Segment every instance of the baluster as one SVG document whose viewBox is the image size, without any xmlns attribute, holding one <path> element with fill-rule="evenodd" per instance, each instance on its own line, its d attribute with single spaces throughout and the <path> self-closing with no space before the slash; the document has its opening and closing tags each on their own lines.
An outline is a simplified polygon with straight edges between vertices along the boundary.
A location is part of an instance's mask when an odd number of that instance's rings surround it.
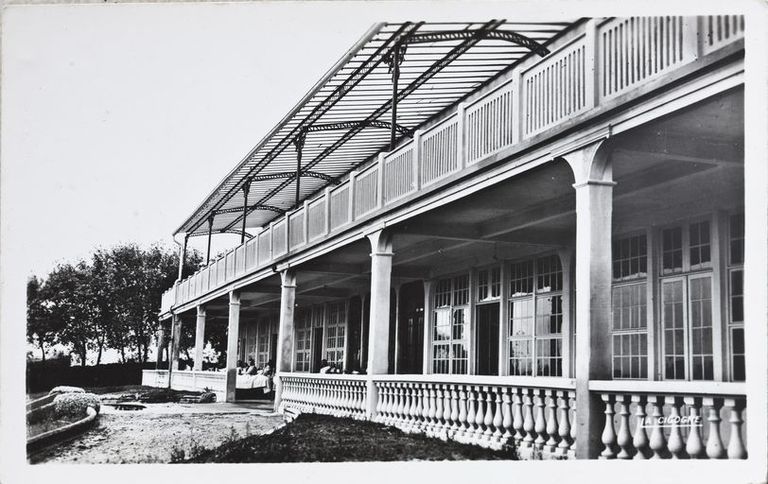
<svg viewBox="0 0 768 484">
<path fill-rule="evenodd" d="M 449 429 L 448 434 L 449 438 L 453 438 L 460 429 L 459 418 L 459 405 L 460 405 L 458 393 L 456 389 L 456 385 L 450 385 L 451 393 L 450 415 L 450 419 L 451 425 Z"/>
<path fill-rule="evenodd" d="M 559 397 L 558 405 L 560 413 L 560 417 L 558 431 L 560 437 L 560 441 L 558 445 L 558 455 L 567 456 L 570 445 L 570 432 L 571 430 L 570 425 L 569 410 L 568 391 L 559 391 L 557 393 Z"/>
<path fill-rule="evenodd" d="M 534 433 L 535 429 L 533 415 L 533 406 L 532 397 L 528 388 L 523 389 L 523 430 L 525 431 L 525 435 L 523 439 L 523 445 L 528 448 L 533 447 L 534 441 L 535 440 Z"/>
<path fill-rule="evenodd" d="M 385 401 L 382 406 L 382 414 L 380 422 L 388 426 L 390 421 L 392 403 L 393 399 L 392 390 L 392 382 L 388 382 L 383 382 L 383 387 L 385 391 Z"/>
<path fill-rule="evenodd" d="M 613 419 L 614 411 L 614 396 L 610 394 L 601 394 L 601 398 L 605 404 L 605 422 L 601 440 L 605 447 L 605 449 L 601 452 L 600 457 L 604 459 L 612 459 L 616 457 L 613 449 L 616 444 L 616 436 Z"/>
<path fill-rule="evenodd" d="M 513 427 L 512 408 L 510 391 L 510 387 L 501 387 L 502 397 L 502 426 L 504 430 L 500 442 L 504 445 L 508 445 L 513 436 Z"/>
<path fill-rule="evenodd" d="M 346 417 L 349 416 L 349 389 L 347 380 L 339 382 L 340 394 L 340 408 L 339 412 L 342 417 Z"/>
<path fill-rule="evenodd" d="M 395 412 L 395 426 L 401 428 L 405 422 L 404 415 L 405 401 L 406 397 L 404 385 L 403 383 L 397 383 L 397 387 L 398 403 Z"/>
<path fill-rule="evenodd" d="M 389 382 L 390 387 L 391 391 L 391 402 L 390 402 L 387 420 L 387 426 L 396 426 L 397 422 L 397 411 L 399 403 L 399 393 L 398 384 L 395 382 Z"/>
<path fill-rule="evenodd" d="M 443 408 L 443 397 L 441 385 L 435 384 L 435 406 L 434 429 L 434 435 L 437 437 L 441 437 L 442 433 L 443 425 L 441 421 L 442 419 L 444 409 Z"/>
<path fill-rule="evenodd" d="M 359 400 L 358 404 L 359 414 L 361 419 L 365 419 L 366 415 L 367 405 L 367 392 L 368 394 L 367 384 L 364 380 L 359 383 Z"/>
<path fill-rule="evenodd" d="M 482 435 L 482 441 L 486 446 L 491 445 L 494 431 L 491 429 L 494 419 L 494 415 L 493 406 L 494 398 L 492 390 L 492 387 L 483 387 L 486 395 L 486 410 L 483 422 L 485 429 Z"/>
<path fill-rule="evenodd" d="M 423 390 L 424 384 L 414 384 L 414 391 L 416 399 L 415 406 L 415 415 L 413 431 L 417 433 L 423 432 L 424 424 L 424 415 L 423 411 L 424 403 L 424 397 Z"/>
<path fill-rule="evenodd" d="M 663 420 L 663 409 L 664 397 L 660 396 L 652 396 L 647 399 L 652 405 L 653 410 L 652 417 L 653 425 L 649 445 L 653 453 L 652 459 L 661 458 L 665 457 L 667 449 L 667 445 L 661 424 Z"/>
<path fill-rule="evenodd" d="M 430 384 L 426 383 L 421 384 L 420 399 L 421 400 L 420 407 L 420 413 L 421 417 L 420 422 L 420 426 L 421 432 L 426 434 L 428 429 L 429 423 L 429 385 Z"/>
<path fill-rule="evenodd" d="M 551 454 L 555 454 L 558 445 L 558 441 L 559 433 L 558 435 L 557 404 L 557 390 L 546 389 L 545 394 L 548 399 L 548 403 L 547 406 L 549 410 L 546 420 L 546 432 L 549 436 L 549 438 L 545 444 L 545 450 Z"/>
<path fill-rule="evenodd" d="M 665 401 L 670 407 L 670 432 L 667 446 L 673 459 L 678 459 L 683 457 L 684 447 L 680 426 L 680 406 L 683 400 L 679 397 L 673 396 L 666 396 Z"/>
<path fill-rule="evenodd" d="M 452 429 L 452 422 L 451 418 L 452 412 L 452 405 L 453 399 L 450 385 L 443 385 L 443 412 L 442 416 L 443 420 L 443 430 L 444 440 L 447 440 Z"/>
<path fill-rule="evenodd" d="M 725 449 L 724 449 L 720 433 L 720 411 L 723 403 L 721 398 L 704 397 L 703 404 L 708 409 L 709 435 L 706 446 L 706 453 L 709 458 L 716 459 L 722 459 L 726 457 Z"/>
<path fill-rule="evenodd" d="M 400 417 L 401 419 L 401 430 L 409 434 L 411 425 L 410 416 L 410 410 L 412 403 L 412 394 L 411 390 L 412 384 L 405 382 L 407 383 L 403 383 L 403 392 L 404 390 L 403 405 L 402 412 Z"/>
<path fill-rule="evenodd" d="M 517 447 L 519 448 L 525 435 L 524 428 L 524 423 L 522 405 L 521 389 L 516 387 L 511 389 L 512 391 L 512 410 L 514 435 L 513 436 Z"/>
<path fill-rule="evenodd" d="M 534 417 L 535 425 L 534 429 L 536 433 L 536 438 L 534 442 L 537 449 L 542 450 L 546 441 L 546 424 L 544 410 L 544 406 L 545 406 L 543 389 L 535 389 L 533 394 L 535 411 Z"/>
<path fill-rule="evenodd" d="M 426 424 L 426 434 L 429 436 L 433 436 L 435 431 L 436 425 L 436 418 L 435 420 L 436 411 L 435 392 L 433 384 L 428 384 L 427 402 L 428 404 Z"/>
<path fill-rule="evenodd" d="M 500 447 L 502 443 L 503 416 L 502 397 L 502 387 L 494 387 L 493 390 L 495 405 L 495 410 L 492 422 L 494 429 L 492 436 L 493 442 L 496 448 Z"/>
<path fill-rule="evenodd" d="M 578 431 L 576 407 L 576 395 L 575 391 L 569 391 L 568 394 L 569 400 L 569 404 L 572 409 L 571 428 L 571 445 L 568 451 L 569 457 L 575 457 L 577 444 L 577 433 Z"/>
<path fill-rule="evenodd" d="M 475 408 L 476 403 L 475 398 L 475 393 L 472 386 L 468 386 L 467 399 L 468 408 L 466 417 L 467 421 L 467 427 L 464 436 L 463 442 L 467 443 L 471 442 L 475 432 L 475 422 L 476 412 Z"/>
<path fill-rule="evenodd" d="M 701 433 L 703 424 L 701 414 L 701 405 L 702 401 L 701 397 L 694 397 L 684 397 L 684 403 L 689 407 L 689 432 L 685 450 L 689 457 L 693 459 L 698 459 L 705 458 L 706 456 Z"/>
<path fill-rule="evenodd" d="M 407 404 L 404 410 L 405 414 L 407 418 L 407 423 L 405 427 L 404 426 L 404 431 L 410 433 L 414 431 L 415 422 L 414 419 L 414 408 L 416 401 L 416 397 L 413 383 L 407 383 L 406 386 L 408 398 L 407 399 Z"/>
<path fill-rule="evenodd" d="M 629 430 L 629 409 L 630 395 L 616 395 L 615 398 L 619 405 L 619 432 L 616 439 L 616 442 L 619 446 L 620 451 L 616 457 L 620 459 L 632 459 L 632 435 Z"/>
<path fill-rule="evenodd" d="M 472 436 L 472 442 L 476 444 L 480 444 L 482 442 L 482 438 L 484 429 L 483 427 L 485 416 L 485 399 L 483 393 L 483 388 L 479 386 L 476 386 L 477 394 L 477 410 L 475 418 L 475 430 Z"/>
<path fill-rule="evenodd" d="M 617 458 L 622 459 L 631 459 L 633 454 L 632 441 L 632 436 L 630 430 L 630 412 L 629 407 L 631 399 L 629 395 L 622 394 L 615 397 L 619 405 L 619 429 L 617 437 L 617 443 L 620 449 Z"/>
<path fill-rule="evenodd" d="M 651 453 L 648 436 L 646 432 L 647 416 L 645 409 L 647 401 L 645 395 L 637 395 L 633 394 L 631 397 L 631 401 L 636 404 L 636 409 L 635 413 L 636 419 L 636 427 L 633 439 L 633 445 L 637 452 L 633 457 L 636 460 L 646 459 Z"/>
<path fill-rule="evenodd" d="M 385 394 L 384 382 L 380 382 L 376 381 L 375 384 L 377 395 L 378 396 L 375 408 L 375 416 L 373 420 L 376 422 L 381 422 L 383 417 L 383 409 L 386 395 Z"/>
<path fill-rule="evenodd" d="M 745 407 L 745 401 L 739 398 L 727 398 L 724 405 L 729 408 L 730 412 L 729 423 L 731 424 L 730 429 L 730 436 L 727 451 L 728 458 L 733 459 L 747 459 L 747 454 L 742 433 L 743 422 L 742 413 Z"/>
<path fill-rule="evenodd" d="M 466 386 L 464 385 L 459 385 L 458 419 L 458 428 L 454 435 L 454 440 L 461 442 L 465 442 L 464 441 L 468 427 L 467 421 L 468 419 L 468 408 Z"/>
</svg>

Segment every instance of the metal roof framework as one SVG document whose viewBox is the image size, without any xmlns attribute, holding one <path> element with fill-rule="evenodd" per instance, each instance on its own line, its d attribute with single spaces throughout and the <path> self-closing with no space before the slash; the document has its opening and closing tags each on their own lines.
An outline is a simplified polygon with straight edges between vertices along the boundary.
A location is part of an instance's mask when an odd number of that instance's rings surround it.
<svg viewBox="0 0 768 484">
<path fill-rule="evenodd" d="M 530 55 L 547 55 L 546 44 L 574 23 L 576 19 L 564 22 L 510 22 L 504 21 L 427 23 L 423 22 L 383 23 L 374 25 L 303 98 L 245 157 L 218 185 L 195 211 L 175 232 L 194 236 L 221 233 L 242 233 L 244 228 L 262 227 L 345 175 L 440 116 L 478 88 L 488 83 Z"/>
</svg>

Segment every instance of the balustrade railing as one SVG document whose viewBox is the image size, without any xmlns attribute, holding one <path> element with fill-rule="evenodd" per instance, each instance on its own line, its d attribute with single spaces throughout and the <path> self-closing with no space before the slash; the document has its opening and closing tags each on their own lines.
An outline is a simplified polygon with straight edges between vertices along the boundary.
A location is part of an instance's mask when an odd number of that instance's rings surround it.
<svg viewBox="0 0 768 484">
<path fill-rule="evenodd" d="M 281 398 L 283 406 L 304 412 L 325 414 L 341 417 L 349 417 L 359 419 L 365 418 L 366 411 L 367 393 L 366 381 L 364 377 L 347 375 L 310 375 L 284 374 L 279 377 L 282 385 Z"/>
<path fill-rule="evenodd" d="M 521 384 L 482 382 L 482 378 L 471 377 L 479 382 L 458 383 L 465 378 L 444 378 L 437 380 L 435 375 L 372 377 L 378 394 L 375 420 L 410 433 L 422 433 L 445 440 L 450 439 L 463 443 L 498 449 L 506 445 L 514 445 L 521 457 L 530 458 L 536 454 L 552 458 L 566 458 L 575 456 L 575 393 L 571 380 L 554 379 Z"/>
<path fill-rule="evenodd" d="M 667 382 L 606 381 L 602 382 L 590 382 L 590 390 L 600 396 L 604 405 L 605 421 L 602 437 L 604 448 L 599 457 L 609 459 L 687 458 L 692 459 L 742 459 L 747 458 L 745 424 L 746 399 L 744 385 L 736 383 L 694 382 Z"/>
<path fill-rule="evenodd" d="M 586 113 L 598 103 L 629 97 L 632 89 L 742 38 L 744 34 L 744 18 L 740 16 L 615 18 L 579 24 L 570 35 L 556 41 L 550 46 L 552 53 L 544 58 L 528 60 L 510 75 L 510 79 L 468 104 L 461 104 L 455 112 L 388 154 L 383 154 L 360 171 L 350 173 L 346 180 L 273 223 L 246 243 L 247 249 L 229 253 L 209 265 L 210 275 L 202 269 L 189 278 L 207 278 L 193 290 L 183 281 L 172 295 L 163 294 L 162 307 L 165 313 L 173 305 L 181 304 L 232 281 L 243 274 L 269 265 L 293 250 L 300 250 L 330 234 L 346 229 L 353 222 L 375 213 L 383 207 L 392 207 L 424 187 L 436 186 L 464 168 L 516 143 L 541 134 L 576 116 Z"/>
</svg>

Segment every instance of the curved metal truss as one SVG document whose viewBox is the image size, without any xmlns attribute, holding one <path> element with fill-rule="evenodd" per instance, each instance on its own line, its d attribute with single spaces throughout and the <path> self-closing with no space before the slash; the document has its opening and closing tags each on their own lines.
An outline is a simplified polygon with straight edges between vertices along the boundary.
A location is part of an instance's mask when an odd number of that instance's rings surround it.
<svg viewBox="0 0 768 484">
<path fill-rule="evenodd" d="M 378 23 L 327 73 L 297 105 L 260 143 L 251 150 L 184 223 L 176 231 L 196 234 L 212 215 L 216 215 L 211 233 L 240 229 L 246 219 L 251 226 L 263 226 L 323 188 L 314 184 L 302 186 L 301 179 L 308 176 L 334 185 L 348 172 L 375 158 L 379 152 L 392 148 L 404 137 L 412 137 L 415 130 L 424 128 L 447 112 L 468 95 L 502 75 L 531 53 L 544 56 L 550 52 L 545 45 L 555 36 L 574 24 L 578 18 L 550 22 L 519 22 L 500 20 L 481 22 L 407 22 L 394 24 Z"/>
</svg>

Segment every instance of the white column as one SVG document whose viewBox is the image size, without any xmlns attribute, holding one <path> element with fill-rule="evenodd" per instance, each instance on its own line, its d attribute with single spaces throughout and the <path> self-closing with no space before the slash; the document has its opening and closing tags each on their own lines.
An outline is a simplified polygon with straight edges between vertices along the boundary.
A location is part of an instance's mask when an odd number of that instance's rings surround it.
<svg viewBox="0 0 768 484">
<path fill-rule="evenodd" d="M 240 296 L 238 291 L 231 291 L 229 295 L 228 343 L 227 348 L 226 371 L 226 389 L 225 402 L 231 402 L 235 401 L 235 395 L 237 371 L 239 330 L 240 308 Z"/>
<path fill-rule="evenodd" d="M 179 369 L 179 350 L 181 327 L 181 317 L 177 314 L 172 314 L 171 333 L 171 347 L 169 357 L 168 388 L 172 388 L 172 372 Z"/>
<path fill-rule="evenodd" d="M 294 315 L 295 301 L 296 281 L 295 272 L 291 270 L 285 270 L 281 272 L 281 295 L 278 334 L 277 361 L 275 364 L 275 410 L 277 411 L 280 405 L 281 399 L 282 383 L 280 377 L 280 373 L 288 373 L 292 371 L 291 366 L 292 362 L 294 331 Z"/>
<path fill-rule="evenodd" d="M 205 335 L 206 315 L 206 311 L 204 306 L 198 306 L 197 309 L 196 331 L 195 346 L 194 365 L 193 369 L 196 371 L 202 370 L 203 350 L 205 344 L 204 333 Z"/>
<path fill-rule="evenodd" d="M 571 271 L 572 249 L 563 249 L 557 252 L 561 262 L 563 278 L 562 293 L 562 359 L 562 373 L 564 377 L 572 377 L 573 373 L 572 369 L 573 355 L 572 337 L 573 333 L 572 323 L 573 321 L 572 314 L 573 280 Z"/>
<path fill-rule="evenodd" d="M 166 342 L 165 337 L 165 332 L 161 326 L 157 331 L 156 348 L 156 369 L 161 369 L 163 357 L 163 350 L 164 352 Z"/>
<path fill-rule="evenodd" d="M 434 282 L 433 280 L 424 280 L 424 310 L 423 333 L 423 374 L 431 374 L 431 369 L 432 357 L 431 352 L 432 348 L 431 343 L 431 336 L 432 302 L 431 295 Z"/>
<path fill-rule="evenodd" d="M 601 149 L 602 142 L 596 142 L 565 156 L 575 173 L 576 209 L 576 268 L 575 273 L 576 295 L 575 318 L 576 331 L 575 366 L 576 388 L 577 459 L 596 458 L 602 449 L 601 435 L 603 428 L 605 407 L 598 395 L 590 395 L 588 385 L 590 380 L 605 380 L 611 378 L 611 284 L 612 280 L 611 265 L 612 201 L 614 184 L 610 164 L 605 156 L 606 148 Z"/>
<path fill-rule="evenodd" d="M 170 363 L 173 370 L 179 370 L 179 347 L 180 343 L 181 323 L 181 317 L 177 314 L 173 314 L 172 319 L 172 328 L 171 330 L 172 334 Z"/>
<path fill-rule="evenodd" d="M 388 365 L 389 328 L 390 320 L 390 302 L 392 259 L 393 254 L 391 236 L 382 229 L 368 236 L 371 246 L 371 256 L 370 315 L 367 371 L 369 375 L 387 374 L 389 370 Z M 377 390 L 372 380 L 368 380 L 368 399 L 367 414 L 369 418 L 374 418 L 377 399 Z"/>
</svg>

